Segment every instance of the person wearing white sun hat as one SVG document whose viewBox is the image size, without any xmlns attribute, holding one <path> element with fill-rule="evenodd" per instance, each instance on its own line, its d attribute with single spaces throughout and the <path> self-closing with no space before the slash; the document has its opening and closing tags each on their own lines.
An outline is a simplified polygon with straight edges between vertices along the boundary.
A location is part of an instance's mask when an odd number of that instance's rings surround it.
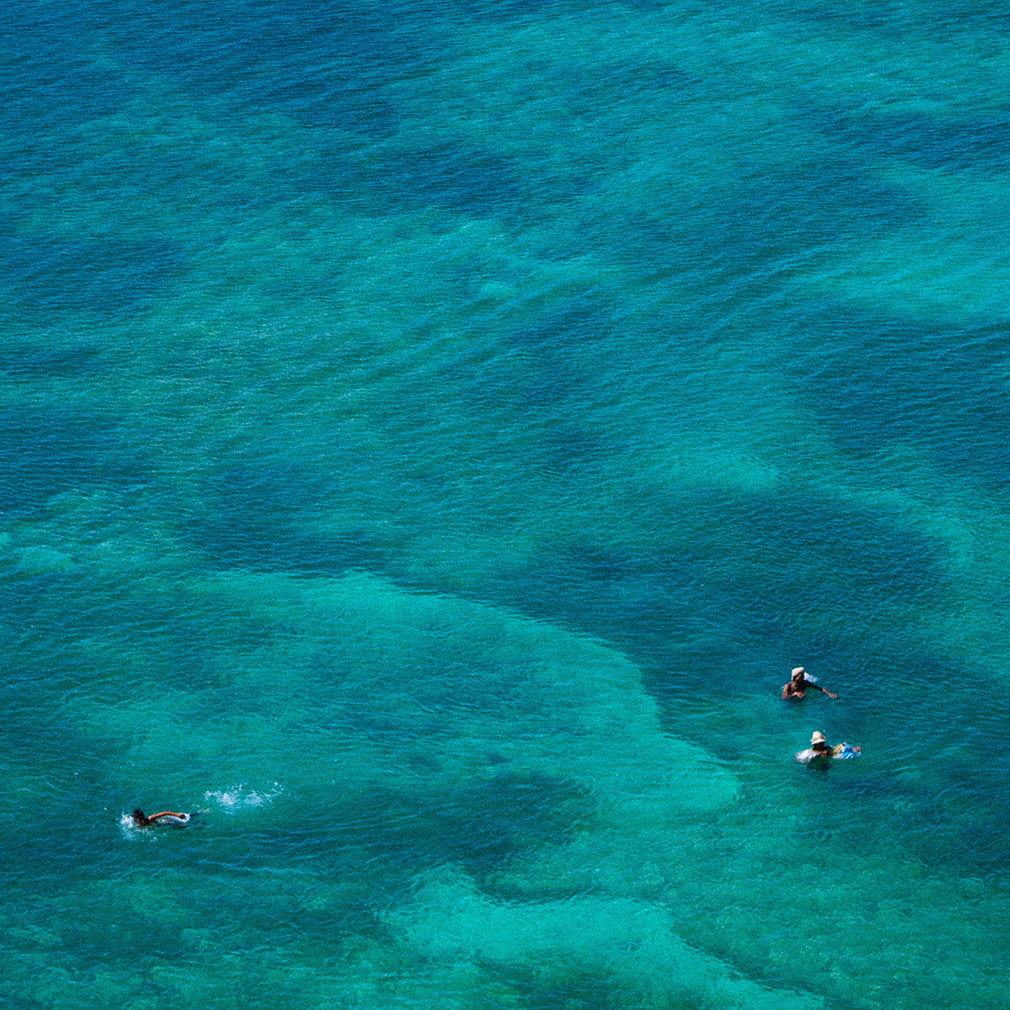
<svg viewBox="0 0 1010 1010">
<path fill-rule="evenodd" d="M 808 688 L 813 688 L 823 693 L 832 699 L 837 699 L 838 695 L 829 691 L 817 684 L 815 679 L 806 672 L 804 667 L 800 666 L 792 669 L 790 681 L 783 685 L 781 696 L 782 700 L 802 700 Z"/>
<path fill-rule="evenodd" d="M 834 750 L 828 746 L 824 734 L 820 731 L 815 731 L 812 735 L 809 748 L 799 752 L 795 756 L 796 761 L 803 764 L 822 764 L 832 759 Z"/>
<path fill-rule="evenodd" d="M 833 746 L 829 746 L 824 735 L 821 731 L 814 731 L 812 735 L 809 748 L 799 752 L 794 756 L 794 760 L 802 764 L 824 767 L 832 759 L 848 759 L 857 758 L 862 755 L 862 748 L 844 742 Z"/>
</svg>

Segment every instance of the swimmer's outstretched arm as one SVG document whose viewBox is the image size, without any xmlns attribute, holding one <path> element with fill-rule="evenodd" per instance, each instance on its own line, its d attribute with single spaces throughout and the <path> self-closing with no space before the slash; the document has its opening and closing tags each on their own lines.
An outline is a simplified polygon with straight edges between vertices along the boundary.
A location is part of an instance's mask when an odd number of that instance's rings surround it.
<svg viewBox="0 0 1010 1010">
<path fill-rule="evenodd" d="M 169 816 L 181 819 L 185 819 L 189 816 L 185 813 L 175 812 L 168 810 L 147 816 L 149 821 L 154 821 L 165 816 Z"/>
</svg>

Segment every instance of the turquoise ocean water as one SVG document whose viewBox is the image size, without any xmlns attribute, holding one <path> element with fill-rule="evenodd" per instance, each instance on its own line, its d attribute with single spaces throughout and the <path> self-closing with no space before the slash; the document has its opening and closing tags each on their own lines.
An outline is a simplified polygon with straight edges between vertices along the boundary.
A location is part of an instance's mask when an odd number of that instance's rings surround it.
<svg viewBox="0 0 1010 1010">
<path fill-rule="evenodd" d="M 4 641 L 0 1004 L 14 1008 L 136 1007 L 591 1010 L 926 1010 L 1006 1007 L 1010 913 L 1004 737 L 1009 709 L 1010 425 L 1010 41 L 1006 7 L 981 0 L 730 2 L 230 2 L 63 4 L 28 1 L 2 20 L 0 584 Z M 814 729 L 863 746 L 864 758 L 817 773 L 791 763 Z M 205 811 L 189 830 L 135 831 L 126 816 L 135 806 Z M 778 689 L 799 662 L 840 695 L 785 707 Z"/>
</svg>

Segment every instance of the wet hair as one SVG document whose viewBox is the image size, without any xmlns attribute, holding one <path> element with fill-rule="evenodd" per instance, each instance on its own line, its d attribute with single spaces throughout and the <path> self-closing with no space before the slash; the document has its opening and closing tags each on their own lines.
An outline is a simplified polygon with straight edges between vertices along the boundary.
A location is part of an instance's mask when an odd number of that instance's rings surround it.
<svg viewBox="0 0 1010 1010">
<path fill-rule="evenodd" d="M 132 814 L 133 819 L 135 823 L 143 825 L 147 824 L 149 819 L 140 808 L 135 808 Z"/>
</svg>

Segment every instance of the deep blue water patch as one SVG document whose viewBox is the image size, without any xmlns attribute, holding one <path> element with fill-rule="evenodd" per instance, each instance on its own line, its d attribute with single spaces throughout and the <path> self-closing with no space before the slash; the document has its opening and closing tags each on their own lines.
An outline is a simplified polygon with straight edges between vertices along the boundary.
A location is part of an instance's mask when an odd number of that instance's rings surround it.
<svg viewBox="0 0 1010 1010">
<path fill-rule="evenodd" d="M 696 694 L 699 671 L 734 667 L 742 636 L 753 634 L 752 625 L 766 615 L 747 613 L 741 602 L 753 594 L 713 574 L 703 539 L 691 550 L 619 549 L 578 539 L 561 542 L 526 566 L 503 565 L 493 581 L 482 587 L 482 598 L 571 630 L 613 643 L 644 671 L 650 688 L 660 695 L 675 695 L 684 690 Z M 726 692 L 751 690 L 746 680 L 739 679 L 723 688 Z M 684 643 L 704 642 L 696 654 Z M 718 639 L 713 641 L 712 630 L 718 629 Z"/>
<path fill-rule="evenodd" d="M 563 110 L 565 120 L 593 123 L 595 132 L 618 138 L 640 129 L 644 106 L 652 107 L 653 114 L 674 117 L 677 109 L 685 118 L 696 115 L 693 102 L 710 99 L 712 82 L 701 75 L 686 70 L 676 62 L 675 53 L 667 60 L 646 59 L 633 61 L 617 60 L 588 68 L 576 63 L 551 67 L 549 76 L 545 76 L 544 89 L 556 94 L 556 101 Z M 583 145 L 577 142 L 570 147 L 571 159 L 591 158 L 596 154 L 592 149 L 579 151 Z M 598 165 L 588 161 L 583 168 L 586 174 L 601 175 Z"/>
<path fill-rule="evenodd" d="M 474 3 L 463 0 L 455 0 L 455 6 L 459 12 L 459 16 L 478 21 L 504 22 L 517 21 L 542 21 L 554 16 L 565 17 L 574 14 L 585 17 L 592 15 L 597 8 L 610 8 L 610 3 L 591 0 L 581 3 L 577 0 L 480 0 Z"/>
<path fill-rule="evenodd" d="M 802 307 L 805 334 L 788 344 L 780 365 L 796 388 L 801 402 L 827 422 L 832 439 L 842 451 L 869 457 L 894 444 L 924 447 L 941 466 L 1004 498 L 1010 490 L 1010 454 L 1005 437 L 1010 428 L 1010 401 L 1006 389 L 1004 362 L 1010 334 L 1010 320 L 982 320 L 972 323 L 932 322 L 862 311 L 841 304 Z"/>
<path fill-rule="evenodd" d="M 558 544 L 548 556 L 538 558 L 530 570 L 515 572 L 511 579 L 505 576 L 499 588 L 510 587 L 509 603 L 537 616 L 544 616 L 566 626 L 577 627 L 610 640 L 625 641 L 629 638 L 646 640 L 649 649 L 662 637 L 676 636 L 681 622 L 704 615 L 710 620 L 733 605 L 711 596 L 697 577 L 697 559 L 680 552 L 620 550 L 579 540 Z"/>
<path fill-rule="evenodd" d="M 52 659 L 56 650 L 54 643 L 66 642 L 66 631 L 68 624 L 72 625 L 75 611 L 74 607 L 64 610 L 68 596 L 73 600 L 73 584 L 79 577 L 75 573 L 66 571 L 37 575 L 30 575 L 19 571 L 14 558 L 5 556 L 0 581 L 0 606 L 11 626 L 30 631 L 30 638 L 37 638 L 46 647 L 40 648 L 33 640 L 29 652 L 37 659 L 40 655 L 47 661 Z M 7 671 L 17 670 L 22 648 L 12 643 L 13 656 Z"/>
<path fill-rule="evenodd" d="M 288 572 L 309 575 L 341 575 L 352 569 L 382 570 L 384 563 L 382 550 L 363 529 L 333 536 L 300 533 L 290 524 L 276 518 L 265 518 L 259 522 L 250 517 L 240 517 L 233 514 L 220 514 L 209 520 L 187 524 L 184 530 L 194 544 L 205 551 L 208 560 L 216 567 L 263 571 Z"/>
<path fill-rule="evenodd" d="M 592 804 L 586 787 L 538 773 L 500 775 L 487 782 L 465 787 L 446 805 L 433 812 L 442 825 L 441 837 L 451 860 L 460 862 L 476 880 L 485 881 L 491 872 L 499 869 L 517 854 L 544 844 L 559 845 L 567 842 L 588 824 L 592 811 Z"/>
<path fill-rule="evenodd" d="M 461 147 L 433 149 L 393 154 L 387 159 L 377 161 L 371 157 L 366 166 L 348 173 L 346 165 L 334 165 L 334 174 L 329 181 L 330 191 L 346 202 L 384 215 L 398 207 L 433 206 L 451 210 L 464 210 L 474 214 L 506 213 L 515 208 L 527 189 L 514 162 L 491 151 L 477 151 Z"/>
<path fill-rule="evenodd" d="M 636 514 L 650 514 L 653 540 L 668 526 L 674 547 L 667 549 L 620 549 L 579 539 L 558 544 L 527 566 L 503 567 L 488 591 L 496 601 L 535 616 L 615 642 L 643 667 L 661 670 L 669 658 L 685 659 L 679 644 L 686 637 L 716 629 L 727 644 L 727 658 L 746 641 L 787 652 L 797 647 L 793 628 L 799 616 L 813 612 L 836 614 L 857 628 L 881 608 L 910 607 L 935 598 L 946 587 L 943 546 L 882 513 L 814 496 L 787 493 L 772 497 L 701 494 L 681 499 L 659 493 L 629 492 L 625 506 Z M 750 559 L 746 568 L 759 567 L 762 575 L 740 575 L 732 558 Z"/>
<path fill-rule="evenodd" d="M 516 1010 L 625 1010 L 629 1004 L 629 997 L 625 987 L 612 971 L 590 969 L 574 963 L 552 963 L 549 972 L 546 976 L 543 966 L 528 968 L 521 965 L 487 961 L 479 953 L 474 962 L 489 977 L 508 987 L 508 1003 L 518 1000 Z"/>
<path fill-rule="evenodd" d="M 1006 813 L 1010 799 L 1010 794 L 1005 775 L 996 762 L 988 759 L 987 748 L 973 758 L 952 763 L 933 761 L 930 767 L 931 788 L 922 788 L 911 797 L 912 811 L 894 825 L 895 835 L 901 834 L 903 845 L 932 870 L 954 876 L 969 876 L 983 879 L 999 877 L 1005 870 L 1010 851 L 1006 830 Z M 941 782 L 947 783 L 946 795 L 937 794 L 936 785 Z M 963 709 L 957 717 L 966 718 Z M 999 740 L 998 734 L 988 740 Z"/>
<path fill-rule="evenodd" d="M 479 214 L 502 213 L 506 216 L 522 216 L 526 203 L 543 204 L 551 191 L 550 178 L 544 170 L 538 172 L 536 156 L 526 156 L 521 159 L 499 154 L 492 150 L 483 151 L 461 146 L 451 148 L 423 150 L 413 153 L 402 174 L 392 176 L 396 188 L 412 196 L 415 201 L 456 210 Z"/>
<path fill-rule="evenodd" d="M 952 32 L 967 35 L 974 35 L 979 43 L 992 42 L 981 32 L 990 30 L 998 41 L 1005 43 L 1008 34 L 1007 13 L 1003 0 L 944 0 L 932 6 L 927 24 L 936 34 Z"/>
<path fill-rule="evenodd" d="M 222 4 L 190 3 L 166 13 L 137 15 L 135 4 L 129 0 L 111 5 L 116 16 L 109 34 L 121 62 L 153 75 L 169 74 L 192 94 L 222 98 L 233 108 L 249 113 L 273 109 L 312 126 L 333 126 L 385 136 L 395 129 L 398 113 L 383 89 L 424 67 L 442 55 L 441 27 L 425 4 L 364 3 L 341 7 L 319 0 L 282 3 L 277 0 L 226 0 Z"/>
<path fill-rule="evenodd" d="M 291 117 L 312 127 L 332 127 L 368 135 L 372 138 L 386 138 L 396 133 L 400 124 L 400 114 L 395 102 L 382 93 L 383 82 L 363 77 L 355 66 L 351 65 L 321 78 L 312 76 L 277 82 L 266 78 L 258 87 L 249 86 L 244 97 L 251 105 L 266 108 L 280 107 Z"/>
<path fill-rule="evenodd" d="M 719 243 L 721 257 L 726 255 L 728 242 L 733 252 L 745 252 L 748 245 L 766 246 L 787 254 L 804 247 L 830 245 L 847 236 L 885 232 L 917 220 L 923 213 L 922 204 L 900 187 L 878 181 L 856 160 L 835 157 L 797 163 L 788 171 L 763 172 L 746 180 L 731 198 L 714 209 L 712 236 Z"/>
<path fill-rule="evenodd" d="M 591 100 L 601 101 L 617 96 L 625 100 L 632 100 L 652 91 L 666 93 L 673 101 L 686 94 L 694 98 L 707 82 L 703 76 L 685 69 L 673 60 L 657 60 L 652 59 L 630 62 L 614 62 L 592 72 L 574 70 L 566 76 L 566 80 L 576 79 L 578 92 Z"/>
<path fill-rule="evenodd" d="M 898 2 L 879 2 L 875 0 L 848 0 L 843 4 L 804 2 L 794 4 L 785 0 L 770 4 L 762 2 L 757 5 L 763 16 L 779 17 L 784 21 L 797 21 L 802 24 L 822 26 L 835 32 L 865 31 L 889 39 L 901 38 L 906 44 L 921 39 L 944 41 L 959 37 L 971 37 L 971 45 L 977 46 L 987 41 L 984 32 L 991 32 L 997 37 L 1006 35 L 1006 9 L 1001 0 L 955 0 L 921 4 L 912 9 Z"/>
<path fill-rule="evenodd" d="M 481 886 L 490 886 L 492 876 L 518 857 L 544 845 L 563 845 L 592 821 L 594 805 L 586 789 L 577 783 L 533 772 L 528 774 L 503 774 L 483 783 L 466 784 L 449 792 L 420 788 L 408 794 L 383 786 L 371 786 L 367 793 L 345 805 L 335 804 L 322 794 L 312 794 L 288 802 L 267 827 L 222 839 L 227 829 L 218 816 L 208 815 L 206 834 L 214 839 L 215 856 L 234 872 L 309 866 L 320 878 L 344 880 L 350 897 L 346 910 L 333 907 L 334 921 L 345 929 L 378 930 L 378 918 L 392 904 L 409 901 L 421 872 L 450 864 L 464 868 Z M 264 929 L 270 930 L 269 916 L 264 918 Z M 240 894 L 232 893 L 232 900 L 242 901 Z"/>
<path fill-rule="evenodd" d="M 96 19 L 86 5 L 76 10 L 73 4 L 29 3 L 6 5 L 0 16 L 0 91 L 4 96 L 4 130 L 6 139 L 35 147 L 41 140 L 49 157 L 59 154 L 51 148 L 57 137 L 85 122 L 111 113 L 125 101 L 131 90 L 120 73 L 95 56 L 94 51 L 100 40 Z"/>
<path fill-rule="evenodd" d="M 112 489 L 147 481 L 151 471 L 145 452 L 123 441 L 114 420 L 54 406 L 32 410 L 8 409 L 0 414 L 0 510 L 32 510 L 40 507 L 52 496 L 63 491 L 95 488 Z"/>
<path fill-rule="evenodd" d="M 488 402 L 508 404 L 516 416 L 534 419 L 544 427 L 559 431 L 563 442 L 571 436 L 587 445 L 599 444 L 600 434 L 592 434 L 580 421 L 588 405 L 600 396 L 603 388 L 618 396 L 619 379 L 611 385 L 608 375 L 629 376 L 653 355 L 663 359 L 674 353 L 685 357 L 706 344 L 704 335 L 695 342 L 696 330 L 681 331 L 682 317 L 658 313 L 645 332 L 622 323 L 618 318 L 620 310 L 610 291 L 599 289 L 570 298 L 558 306 L 543 312 L 522 327 L 508 331 L 504 337 L 521 355 L 522 369 L 510 367 L 493 374 L 493 383 L 466 381 L 464 375 L 456 378 L 475 411 L 483 410 Z M 596 360 L 607 360 L 607 369 L 600 369 Z"/>
<path fill-rule="evenodd" d="M 854 159 L 824 159 L 794 164 L 790 169 L 756 173 L 740 182 L 726 197 L 680 206 L 639 206 L 615 219 L 586 221 L 581 231 L 590 245 L 604 244 L 608 256 L 633 261 L 645 276 L 667 273 L 695 283 L 702 292 L 717 286 L 722 295 L 717 311 L 722 312 L 728 297 L 754 298 L 778 289 L 794 272 L 798 258 L 832 246 L 846 236 L 889 233 L 919 219 L 923 211 L 920 203 L 901 188 L 874 180 Z"/>
<path fill-rule="evenodd" d="M 923 3 L 913 9 L 895 0 L 848 0 L 843 4 L 810 0 L 757 0 L 753 3 L 746 0 L 701 4 L 691 0 L 624 0 L 625 4 L 634 8 L 665 8 L 681 16 L 688 13 L 700 13 L 707 17 L 734 18 L 744 25 L 756 20 L 775 25 L 778 21 L 784 31 L 794 24 L 804 29 L 820 29 L 843 44 L 862 33 L 884 39 L 917 42 L 922 39 L 940 41 L 977 33 L 973 45 L 985 40 L 984 31 L 1006 34 L 1006 9 L 1000 0 L 959 0 L 955 2 Z"/>
<path fill-rule="evenodd" d="M 34 909 L 45 908 L 56 895 L 65 895 L 70 888 L 100 880 L 108 870 L 108 846 L 112 841 L 109 825 L 113 819 L 106 811 L 100 797 L 92 796 L 96 803 L 90 818 L 85 807 L 69 814 L 65 802 L 35 796 L 32 800 L 32 809 L 26 811 L 18 830 L 9 831 L 10 841 L 5 843 L 6 857 L 5 880 L 26 896 Z M 68 778 L 57 784 L 68 793 L 73 792 L 76 800 L 80 795 L 80 782 Z M 78 825 L 91 824 L 95 830 L 67 829 L 68 816 Z M 79 756 L 80 752 L 72 749 L 77 740 L 67 738 L 65 752 Z M 88 763 L 81 761 L 82 775 L 88 775 Z M 55 830 L 53 825 L 62 825 L 62 830 Z M 40 839 L 40 834 L 44 834 L 44 845 Z"/>
<path fill-rule="evenodd" d="M 605 432 L 579 421 L 599 393 L 600 373 L 591 360 L 595 354 L 608 355 L 608 346 L 620 346 L 612 301 L 605 293 L 575 297 L 560 308 L 543 313 L 524 327 L 505 333 L 507 353 L 501 356 L 501 364 L 475 369 L 465 364 L 444 370 L 443 377 L 460 393 L 464 407 L 482 428 L 493 428 L 492 418 L 499 417 L 502 431 L 510 430 L 517 417 L 523 418 L 524 441 L 520 466 L 560 474 L 606 463 L 609 446 Z M 507 454 L 514 451 L 505 438 L 497 449 Z M 611 360 L 618 368 L 622 365 L 611 354 Z"/>
<path fill-rule="evenodd" d="M 850 105 L 828 106 L 812 104 L 799 112 L 811 125 L 837 144 L 865 151 L 876 160 L 895 160 L 926 168 L 950 171 L 969 170 L 1005 173 L 1010 167 L 1010 113 L 985 114 L 972 119 L 950 120 L 919 113 L 907 113 L 883 115 L 866 111 L 861 99 L 854 99 Z"/>
<path fill-rule="evenodd" d="M 944 545 L 901 523 L 897 518 L 870 508 L 844 504 L 812 494 L 780 492 L 773 497 L 744 500 L 710 498 L 705 504 L 708 519 L 736 527 L 743 536 L 743 551 L 768 558 L 761 591 L 766 608 L 799 613 L 814 609 L 872 613 L 883 605 L 919 603 L 935 599 L 949 582 L 944 565 L 946 551 Z"/>
<path fill-rule="evenodd" d="M 100 373 L 103 367 L 103 350 L 96 342 L 90 342 L 58 344 L 54 342 L 47 344 L 43 337 L 38 341 L 11 340 L 0 345 L 0 372 L 15 380 L 39 380 L 74 377 L 85 378 Z"/>
<path fill-rule="evenodd" d="M 527 325 L 510 333 L 509 338 L 518 348 L 536 353 L 539 361 L 562 363 L 567 348 L 609 340 L 614 334 L 614 306 L 610 299 L 599 295 L 588 294 L 574 297 L 559 307 L 542 313 Z"/>
<path fill-rule="evenodd" d="M 6 706 L 4 731 L 0 737 L 16 776 L 19 763 L 28 771 L 32 788 L 18 791 L 27 798 L 20 804 L 9 795 L 7 811 L 14 811 L 5 833 L 5 885 L 30 895 L 35 909 L 57 902 L 69 889 L 101 878 L 108 868 L 108 839 L 115 827 L 107 806 L 110 793 L 104 774 L 110 762 L 127 761 L 131 742 L 124 738 L 97 740 L 82 731 L 73 703 L 51 687 L 48 669 L 39 669 L 20 677 L 16 683 L 4 683 L 5 692 L 16 692 L 17 704 Z"/>
<path fill-rule="evenodd" d="M 115 648 L 146 657 L 142 671 L 131 670 L 130 688 L 190 688 L 194 677 L 207 688 L 230 676 L 214 659 L 220 649 L 227 648 L 236 652 L 257 648 L 267 635 L 260 623 L 239 614 L 224 614 L 219 607 L 179 590 L 173 579 L 166 579 L 158 591 L 133 592 L 122 573 L 103 574 L 84 564 L 39 574 L 27 574 L 11 563 L 0 568 L 0 605 L 15 627 L 23 628 L 25 642 L 12 647 L 18 657 L 31 655 L 46 672 L 36 689 L 71 696 L 82 692 L 91 698 L 111 705 L 121 696 L 123 669 L 105 663 Z M 99 636 L 106 651 L 81 653 L 76 644 Z"/>
<path fill-rule="evenodd" d="M 307 532 L 301 522 L 309 522 L 329 503 L 342 500 L 340 477 L 324 475 L 297 464 L 241 463 L 223 470 L 208 490 L 205 509 L 199 515 L 180 523 L 180 534 L 202 551 L 215 567 L 321 575 L 339 575 L 351 569 L 381 570 L 384 564 L 383 548 L 362 528 L 331 535 L 321 532 Z"/>
<path fill-rule="evenodd" d="M 183 259 L 177 244 L 167 240 L 130 241 L 106 236 L 72 239 L 49 235 L 23 234 L 9 227 L 0 232 L 0 252 L 5 264 L 3 283 L 25 312 L 43 319 L 65 312 L 85 313 L 101 318 L 119 318 L 140 311 L 156 297 L 167 294 L 182 277 Z"/>
<path fill-rule="evenodd" d="M 595 432 L 572 424 L 558 423 L 542 431 L 540 437 L 541 451 L 537 457 L 529 461 L 549 473 L 557 475 L 576 475 L 585 472 L 587 468 L 598 467 L 602 473 L 609 458 L 609 449 L 606 441 Z"/>
<path fill-rule="evenodd" d="M 520 156 L 502 154 L 490 146 L 483 148 L 461 138 L 458 142 L 413 149 L 371 147 L 363 152 L 340 150 L 321 151 L 314 165 L 305 167 L 296 181 L 300 188 L 327 196 L 341 205 L 353 207 L 357 212 L 384 216 L 398 211 L 432 207 L 474 216 L 497 216 L 509 223 L 540 220 L 547 209 L 565 205 L 592 184 L 588 174 L 575 168 L 555 165 L 539 152 L 525 152 Z"/>
<path fill-rule="evenodd" d="M 632 10 L 643 10 L 647 11 L 666 10 L 679 18 L 698 15 L 705 16 L 710 15 L 713 9 L 717 9 L 717 4 L 703 0 L 621 0 L 623 6 Z"/>
<path fill-rule="evenodd" d="M 762 4 L 762 11 L 787 21 L 797 21 L 804 24 L 843 30 L 847 33 L 853 31 L 868 31 L 883 37 L 907 36 L 910 23 L 903 6 L 894 2 L 880 2 L 876 0 L 847 0 L 845 4 L 803 2 Z"/>
<path fill-rule="evenodd" d="M 405 885 L 425 868 L 449 864 L 461 865 L 480 883 L 486 882 L 492 873 L 503 868 L 518 855 L 544 844 L 563 844 L 585 827 L 592 815 L 592 802 L 583 786 L 537 773 L 501 775 L 485 783 L 463 786 L 449 795 L 441 794 L 405 796 L 395 792 L 375 792 L 368 820 L 352 820 L 339 829 L 334 840 L 339 845 L 361 847 L 373 859 L 386 865 L 397 875 L 406 872 Z"/>
</svg>

